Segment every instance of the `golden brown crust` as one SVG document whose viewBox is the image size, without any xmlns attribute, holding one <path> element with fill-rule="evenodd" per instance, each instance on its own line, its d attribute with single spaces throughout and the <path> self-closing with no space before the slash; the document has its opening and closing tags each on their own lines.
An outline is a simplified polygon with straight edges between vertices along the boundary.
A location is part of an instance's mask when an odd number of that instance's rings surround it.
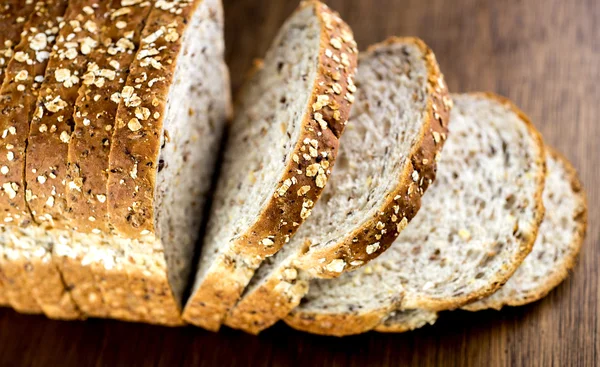
<svg viewBox="0 0 600 367">
<path fill-rule="evenodd" d="M 383 333 L 401 333 L 411 331 L 422 327 L 428 324 L 433 325 L 438 317 L 437 313 L 433 312 L 418 310 L 403 311 L 413 313 L 412 316 L 404 316 L 401 320 L 396 318 L 394 314 L 378 325 L 372 330 Z M 422 313 L 428 313 L 423 315 Z"/>
<path fill-rule="evenodd" d="M 384 318 L 395 309 L 395 305 L 391 305 L 385 309 L 380 309 L 374 312 L 338 314 L 316 314 L 298 313 L 293 311 L 284 319 L 285 323 L 294 329 L 320 335 L 337 336 L 345 336 L 359 334 L 373 329 L 379 325 Z"/>
<path fill-rule="evenodd" d="M 296 12 L 311 7 L 322 26 L 317 75 L 302 124 L 301 132 L 284 174 L 278 182 L 279 188 L 265 205 L 255 223 L 242 233 L 232 247 L 232 253 L 224 255 L 211 268 L 200 286 L 194 293 L 186 305 L 183 316 L 186 321 L 209 330 L 217 331 L 229 309 L 233 306 L 250 279 L 253 272 L 264 258 L 277 252 L 308 216 L 324 187 L 337 153 L 339 139 L 345 127 L 354 97 L 350 91 L 355 87 L 352 79 L 356 69 L 356 46 L 350 29 L 337 14 L 319 1 L 304 1 Z M 312 145 L 318 145 L 320 155 L 308 162 L 297 158 Z M 287 190 L 292 182 L 297 182 L 297 187 L 306 186 L 311 188 L 299 200 L 295 190 Z M 334 91 L 332 86 L 337 83 L 339 94 Z M 269 240 L 269 246 L 262 244 L 265 239 Z"/>
<path fill-rule="evenodd" d="M 46 54 L 51 51 L 52 43 L 47 39 L 46 32 L 50 35 L 55 35 L 58 31 L 59 20 L 65 12 L 67 0 L 49 0 L 38 2 L 33 13 L 24 28 L 24 33 L 6 69 L 5 77 L 0 94 L 0 109 L 4 112 L 0 117 L 0 131 L 4 131 L 0 146 L 0 156 L 7 157 L 3 162 L 3 173 L 0 177 L 0 220 L 4 223 L 31 223 L 31 216 L 25 200 L 25 184 L 24 180 L 25 148 L 29 130 L 29 122 L 33 112 L 40 84 L 36 77 L 43 76 L 48 62 Z"/>
<path fill-rule="evenodd" d="M 70 2 L 65 18 L 65 22 L 59 33 L 47 66 L 45 78 L 41 87 L 27 140 L 27 154 L 25 175 L 27 190 L 27 201 L 35 221 L 39 223 L 48 223 L 50 227 L 69 228 L 72 221 L 66 221 L 67 207 L 65 198 L 68 146 L 71 138 L 74 107 L 81 81 L 80 76 L 83 72 L 98 41 L 99 33 L 106 10 L 106 1 L 98 0 L 77 0 Z M 77 218 L 81 221 L 88 218 Z"/>
<path fill-rule="evenodd" d="M 553 289 L 568 277 L 570 270 L 575 266 L 578 255 L 585 237 L 587 226 L 587 215 L 588 209 L 587 198 L 580 181 L 577 172 L 570 162 L 563 155 L 553 148 L 546 146 L 546 153 L 558 162 L 562 164 L 564 168 L 568 173 L 568 178 L 579 203 L 575 210 L 573 216 L 577 223 L 577 228 L 565 257 L 562 261 L 560 267 L 539 287 L 518 298 L 508 299 L 501 299 L 494 303 L 482 302 L 478 302 L 466 305 L 463 309 L 470 311 L 477 311 L 490 308 L 499 310 L 504 306 L 520 306 L 534 302 L 544 297 Z"/>
<path fill-rule="evenodd" d="M 146 1 L 129 6 L 123 6 L 118 0 L 110 10 L 110 21 L 102 31 L 100 45 L 94 52 L 93 58 L 82 78 L 82 83 L 76 103 L 74 118 L 75 127 L 68 148 L 69 169 L 68 173 L 67 198 L 70 219 L 77 223 L 76 229 L 82 233 L 111 233 L 107 213 L 107 190 L 109 155 L 113 128 L 120 99 L 120 93 L 126 81 L 129 68 L 135 57 L 140 41 L 140 35 L 152 6 Z"/>
<path fill-rule="evenodd" d="M 322 277 L 339 276 L 340 273 L 329 272 L 323 265 L 341 257 L 346 265 L 345 271 L 354 269 L 374 258 L 388 248 L 405 225 L 402 218 L 406 218 L 406 223 L 411 220 L 419 209 L 421 197 L 435 177 L 437 157 L 446 139 L 451 102 L 448 97 L 448 91 L 432 51 L 418 38 L 400 38 L 392 37 L 385 41 L 371 46 L 361 57 L 367 57 L 378 49 L 394 44 L 415 44 L 423 53 L 429 76 L 427 86 L 427 116 L 423 122 L 419 139 L 412 149 L 409 162 L 401 174 L 395 190 L 387 195 L 388 199 L 377 212 L 379 217 L 370 219 L 343 239 L 343 241 L 329 249 L 316 254 L 311 253 L 310 257 L 294 261 L 294 265 L 303 269 L 311 269 L 310 274 Z M 225 324 L 231 327 L 256 334 L 284 317 L 299 304 L 300 300 L 308 291 L 308 287 L 295 287 L 288 289 L 285 273 L 288 267 L 282 267 L 278 272 L 252 292 L 244 296 L 227 317 Z M 364 252 L 368 244 L 380 242 L 380 249 L 371 254 Z M 394 228 L 382 234 L 380 222 L 385 223 L 384 228 Z M 420 178 L 416 183 L 412 177 L 414 171 L 418 172 Z M 434 132 L 438 134 L 438 139 L 434 139 Z"/>
<path fill-rule="evenodd" d="M 36 256 L 31 259 L 28 265 L 32 268 L 31 276 L 30 283 L 33 295 L 46 316 L 52 319 L 66 320 L 81 319 L 84 317 L 72 296 L 68 287 L 64 281 L 63 277 L 58 267 L 53 263 L 51 254 L 47 253 L 40 257 Z"/>
<path fill-rule="evenodd" d="M 80 77 L 98 39 L 99 32 L 106 11 L 105 2 L 100 0 L 71 0 L 64 15 L 64 24 L 58 34 L 47 64 L 45 79 L 41 86 L 31 124 L 27 144 L 26 175 L 26 197 L 35 221 L 46 226 L 65 227 L 66 202 L 64 197 L 67 143 L 71 135 L 71 122 L 74 104 L 80 84 Z M 53 260 L 32 265 L 35 285 L 33 289 L 42 308 L 49 317 L 64 319 L 78 318 L 78 308 L 70 298 L 57 267 Z M 41 230 L 39 236 L 47 236 Z M 47 260 L 51 260 L 50 253 Z"/>
<path fill-rule="evenodd" d="M 22 0 L 10 0 L 4 2 L 0 8 L 0 82 L 4 81 L 4 72 L 5 68 L 11 59 L 14 53 L 14 48 L 20 40 L 23 27 L 33 10 L 34 6 L 34 2 L 30 0 L 24 3 Z M 8 300 L 5 295 L 4 289 L 4 283 L 0 275 L 0 305 L 8 305 Z"/>
<path fill-rule="evenodd" d="M 4 256 L 0 261 L 0 267 L 2 270 L 3 281 L 6 287 L 4 291 L 6 297 L 13 308 L 20 313 L 33 314 L 37 314 L 42 313 L 42 309 L 36 300 L 31 290 L 28 273 L 26 274 L 30 268 L 30 259 L 24 257 L 25 253 L 11 245 L 4 248 Z M 7 239 L 6 243 L 12 242 Z"/>
<path fill-rule="evenodd" d="M 59 23 L 67 6 L 67 0 L 48 0 L 37 2 L 34 10 L 24 26 L 20 42 L 16 47 L 13 55 L 6 68 L 5 77 L 0 94 L 0 109 L 4 112 L 0 117 L 0 131 L 4 131 L 0 144 L 0 156 L 5 157 L 2 161 L 0 180 L 0 221 L 11 224 L 30 225 L 31 216 L 25 200 L 24 164 L 26 143 L 29 130 L 29 123 L 40 86 L 40 77 L 44 75 L 47 63 L 47 55 L 51 51 L 53 36 L 58 33 Z M 20 289 L 6 292 L 10 294 L 27 292 L 26 299 L 19 300 L 13 297 L 11 304 L 17 309 L 21 309 L 20 304 L 32 304 L 33 295 L 30 290 L 28 277 L 24 274 L 18 275 L 17 272 L 33 268 L 27 262 L 31 256 L 27 250 L 14 248 L 15 263 L 8 262 L 3 265 L 4 276 L 11 279 L 7 286 Z M 38 313 L 39 304 L 30 309 Z"/>
<path fill-rule="evenodd" d="M 68 257 L 63 254 L 57 254 L 57 250 L 55 246 L 53 254 L 53 260 L 62 275 L 66 290 L 68 290 L 72 298 L 77 305 L 83 315 L 102 318 L 108 317 L 109 313 L 103 300 L 101 291 L 96 282 L 94 275 L 90 266 L 81 264 L 84 260 L 82 254 L 73 252 Z"/>
<path fill-rule="evenodd" d="M 239 329 L 255 335 L 266 329 L 287 316 L 290 311 L 300 304 L 302 297 L 308 292 L 309 284 L 308 280 L 304 279 L 299 279 L 295 267 L 287 267 L 279 272 L 276 276 L 271 277 L 263 284 L 259 286 L 250 293 L 244 295 L 227 316 L 224 323 L 227 326 L 235 329 Z M 286 274 L 291 272 L 291 276 Z"/>
<path fill-rule="evenodd" d="M 298 267 L 319 278 L 330 278 L 339 276 L 342 272 L 330 271 L 327 265 L 334 261 L 342 260 L 344 265 L 343 271 L 352 271 L 383 253 L 394 241 L 399 234 L 417 213 L 421 205 L 421 198 L 429 186 L 435 179 L 438 158 L 447 137 L 450 111 L 452 103 L 449 98 L 448 90 L 434 54 L 423 41 L 417 38 L 400 38 L 392 37 L 382 43 L 370 46 L 365 57 L 377 49 L 392 44 L 412 44 L 418 47 L 423 53 L 428 72 L 427 93 L 428 91 L 427 114 L 417 141 L 409 154 L 410 160 L 399 176 L 395 190 L 388 193 L 387 199 L 380 207 L 375 218 L 370 218 L 335 245 L 319 251 L 313 249 L 298 261 Z M 377 250 L 370 252 L 367 247 L 372 244 L 377 244 Z"/>
<path fill-rule="evenodd" d="M 19 41 L 21 37 L 21 33 L 26 22 L 33 10 L 35 2 L 32 0 L 25 1 L 21 0 L 5 0 L 0 7 L 0 83 L 4 78 L 4 71 L 5 67 L 14 54 L 13 49 Z"/>
<path fill-rule="evenodd" d="M 140 41 L 140 35 L 152 7 L 152 2 L 144 1 L 133 3 L 114 1 L 110 7 L 106 25 L 102 29 L 99 46 L 95 50 L 86 70 L 82 77 L 82 83 L 75 105 L 74 121 L 75 125 L 71 140 L 68 146 L 68 167 L 66 196 L 71 222 L 76 223 L 76 228 L 79 232 L 109 235 L 112 231 L 107 215 L 107 188 L 110 145 L 121 91 L 127 78 L 130 65 L 134 60 Z M 89 265 L 83 272 L 93 272 L 101 287 L 102 296 L 99 300 L 108 302 L 112 306 L 93 309 L 100 303 L 96 297 L 80 299 L 82 309 L 91 310 L 94 315 L 107 313 L 121 318 L 136 319 L 135 312 L 123 302 L 126 295 L 132 294 L 126 274 L 119 274 L 116 269 L 106 270 L 100 259 L 94 259 L 100 263 Z M 83 294 L 90 292 L 95 296 L 95 288 L 89 284 L 79 289 Z M 100 239 L 100 243 L 104 243 L 105 239 Z"/>
</svg>

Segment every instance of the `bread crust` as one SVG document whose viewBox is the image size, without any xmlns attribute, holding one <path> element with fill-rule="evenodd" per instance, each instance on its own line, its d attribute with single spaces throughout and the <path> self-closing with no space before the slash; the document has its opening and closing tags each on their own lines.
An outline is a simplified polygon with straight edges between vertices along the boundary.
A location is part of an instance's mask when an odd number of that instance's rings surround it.
<svg viewBox="0 0 600 367">
<path fill-rule="evenodd" d="M 59 24 L 67 6 L 67 0 L 48 0 L 37 2 L 33 11 L 23 28 L 21 40 L 14 50 L 14 54 L 7 66 L 4 80 L 0 94 L 0 109 L 5 112 L 0 116 L 0 130 L 4 132 L 0 146 L 0 156 L 5 157 L 2 161 L 2 171 L 7 173 L 0 176 L 0 221 L 13 225 L 29 226 L 32 221 L 31 214 L 27 205 L 24 177 L 25 151 L 29 128 L 29 122 L 33 112 L 40 85 L 36 77 L 44 75 L 48 61 L 46 56 L 51 50 L 53 42 L 46 37 L 58 33 Z M 20 288 L 20 290 L 7 290 L 11 304 L 16 309 L 26 312 L 40 312 L 40 307 L 35 300 L 29 286 L 29 276 L 23 272 L 33 270 L 32 264 L 28 262 L 31 256 L 27 249 L 5 249 L 13 254 L 14 262 L 10 259 L 2 265 L 8 288 Z M 10 294 L 15 294 L 12 300 Z"/>
<path fill-rule="evenodd" d="M 438 316 L 436 312 L 420 310 L 411 310 L 403 312 L 414 312 L 414 315 L 406 316 L 402 320 L 395 318 L 395 314 L 388 315 L 389 317 L 373 329 L 375 331 L 385 333 L 401 333 L 411 331 L 422 327 L 428 324 L 432 325 L 437 320 Z"/>
<path fill-rule="evenodd" d="M 255 334 L 272 325 L 285 316 L 300 303 L 301 298 L 308 292 L 308 284 L 304 280 L 305 286 L 296 286 L 297 279 L 287 281 L 284 273 L 290 269 L 306 270 L 313 277 L 335 277 L 341 274 L 328 271 L 324 265 L 341 258 L 346 265 L 343 271 L 349 271 L 357 268 L 379 255 L 389 247 L 403 228 L 397 227 L 404 217 L 409 223 L 420 207 L 421 197 L 435 177 L 437 157 L 443 146 L 447 135 L 451 102 L 448 97 L 448 91 L 433 53 L 421 39 L 409 37 L 405 38 L 391 37 L 385 41 L 371 46 L 359 58 L 368 57 L 378 49 L 395 44 L 407 44 L 417 46 L 423 53 L 429 76 L 427 86 L 427 113 L 419 133 L 419 138 L 411 150 L 408 163 L 400 175 L 395 189 L 386 195 L 388 199 L 377 211 L 377 217 L 366 221 L 330 249 L 311 254 L 280 267 L 276 273 L 262 285 L 244 296 L 230 312 L 225 322 L 228 326 Z M 380 248 L 371 255 L 366 252 L 367 245 L 380 241 Z M 412 177 L 414 171 L 418 172 L 422 184 L 415 183 Z M 384 233 L 378 228 L 378 222 L 386 223 L 383 228 L 394 228 Z M 440 136 L 439 140 L 434 139 L 434 132 Z M 285 283 L 294 285 L 290 289 Z"/>
<path fill-rule="evenodd" d="M 110 248 L 108 239 L 113 231 L 108 219 L 107 198 L 107 187 L 111 139 L 121 92 L 127 78 L 130 65 L 136 56 L 140 41 L 140 35 L 153 5 L 147 1 L 124 5 L 121 1 L 116 1 L 111 4 L 106 24 L 102 29 L 100 37 L 100 45 L 96 49 L 82 77 L 82 84 L 75 102 L 74 119 L 75 126 L 68 147 L 68 167 L 66 191 L 66 199 L 69 210 L 68 216 L 79 233 L 94 233 L 93 238 L 98 238 L 98 249 L 103 247 Z M 88 265 L 79 264 L 87 282 L 78 287 L 80 306 L 96 316 L 106 314 L 129 320 L 134 320 L 139 318 L 133 310 L 124 301 L 127 296 L 131 297 L 132 293 L 125 269 L 121 268 L 122 274 L 115 268 L 107 269 L 101 257 L 89 260 Z M 97 283 L 98 287 L 88 284 L 90 272 Z M 99 299 L 85 294 L 91 292 L 94 296 L 99 289 L 102 295 Z M 78 274 L 73 273 L 78 281 L 84 281 Z M 101 306 L 99 301 L 107 303 L 111 306 Z"/>
<path fill-rule="evenodd" d="M 507 99 L 492 93 L 469 93 L 469 95 L 479 98 L 484 98 L 495 100 L 508 107 L 518 115 L 527 128 L 529 133 L 533 140 L 538 152 L 534 162 L 541 168 L 535 179 L 538 187 L 534 198 L 536 205 L 536 214 L 532 228 L 532 232 L 519 238 L 521 245 L 519 251 L 514 257 L 510 265 L 505 272 L 500 274 L 490 282 L 489 286 L 476 292 L 449 300 L 439 300 L 423 298 L 419 299 L 418 305 L 411 304 L 410 308 L 417 308 L 432 311 L 438 311 L 455 309 L 492 293 L 504 284 L 511 276 L 531 250 L 544 214 L 542 196 L 545 180 L 546 172 L 544 144 L 541 137 L 527 116 L 511 102 Z M 381 323 L 386 316 L 394 311 L 401 311 L 405 306 L 402 301 L 393 305 L 389 305 L 363 313 L 350 314 L 318 314 L 310 312 L 301 312 L 294 310 L 283 320 L 290 326 L 296 329 L 313 333 L 339 336 L 357 334 L 371 330 Z M 322 325 L 331 325 L 330 329 L 324 329 Z"/>
<path fill-rule="evenodd" d="M 316 164 L 324 173 L 325 181 L 336 158 L 339 140 L 347 122 L 354 97 L 348 90 L 355 72 L 357 50 L 350 28 L 340 19 L 339 15 L 317 0 L 303 1 L 295 13 L 310 7 L 321 24 L 320 46 L 317 73 L 309 102 L 305 108 L 300 135 L 288 162 L 284 175 L 279 179 L 278 187 L 285 187 L 285 182 L 297 182 L 297 187 L 308 186 L 310 190 L 299 201 L 295 190 L 276 190 L 263 208 L 257 220 L 235 240 L 229 253 L 220 255 L 207 272 L 206 277 L 188 301 L 185 307 L 183 317 L 187 322 L 212 331 L 217 331 L 230 308 L 234 305 L 256 269 L 265 257 L 273 255 L 280 249 L 308 216 L 314 204 L 320 196 L 325 183 L 317 180 L 315 175 L 308 176 L 307 168 L 309 164 Z M 293 157 L 301 156 L 311 142 L 316 140 L 321 158 L 312 158 L 316 161 L 307 163 Z M 319 113 L 328 127 L 323 128 L 315 119 L 315 113 Z M 337 82 L 342 89 L 339 94 L 334 93 L 330 86 Z M 270 240 L 268 246 L 262 245 L 265 238 Z"/>
<path fill-rule="evenodd" d="M 576 264 L 577 258 L 586 235 L 587 227 L 588 204 L 586 195 L 578 176 L 577 172 L 568 159 L 556 150 L 546 145 L 546 151 L 548 155 L 563 165 L 568 174 L 571 187 L 576 196 L 578 203 L 576 210 L 573 215 L 577 223 L 577 227 L 567 253 L 560 265 L 550 277 L 546 279 L 545 283 L 541 285 L 536 289 L 529 292 L 522 298 L 502 299 L 495 302 L 475 302 L 462 307 L 462 309 L 470 311 L 477 311 L 490 308 L 498 310 L 505 306 L 520 306 L 534 302 L 544 297 L 553 289 L 568 277 L 570 271 Z"/>
<path fill-rule="evenodd" d="M 76 222 L 76 230 L 85 233 L 111 233 L 112 229 L 108 221 L 107 196 L 108 166 L 112 132 L 120 99 L 119 95 L 127 79 L 129 67 L 134 60 L 140 41 L 140 35 L 152 7 L 151 3 L 145 2 L 124 6 L 119 1 L 110 11 L 110 22 L 103 28 L 100 40 L 100 45 L 96 50 L 83 76 L 83 80 L 75 106 L 74 121 L 75 125 L 71 140 L 68 146 L 68 182 L 73 184 L 66 187 L 70 221 Z M 126 10 L 126 16 L 118 16 Z M 93 222 L 87 218 L 94 218 Z"/>
<path fill-rule="evenodd" d="M 62 276 L 66 288 L 83 315 L 88 316 L 104 318 L 109 316 L 107 308 L 102 297 L 102 293 L 94 276 L 91 266 L 86 259 L 86 255 L 91 250 L 82 244 L 75 245 L 78 241 L 77 236 L 74 236 L 71 243 L 55 243 L 52 250 L 52 259 Z"/>
<path fill-rule="evenodd" d="M 29 17 L 34 7 L 34 2 L 29 2 L 23 3 L 23 0 L 11 0 L 5 1 L 0 10 L 0 82 L 4 81 L 4 73 L 5 67 L 9 62 L 13 55 L 13 49 L 20 40 L 22 31 L 26 21 Z M 5 286 L 0 273 L 0 305 L 8 305 L 8 300 L 5 294 Z M 4 258 L 1 253 L 0 258 Z M 1 243 L 0 247 L 5 245 Z"/>
</svg>

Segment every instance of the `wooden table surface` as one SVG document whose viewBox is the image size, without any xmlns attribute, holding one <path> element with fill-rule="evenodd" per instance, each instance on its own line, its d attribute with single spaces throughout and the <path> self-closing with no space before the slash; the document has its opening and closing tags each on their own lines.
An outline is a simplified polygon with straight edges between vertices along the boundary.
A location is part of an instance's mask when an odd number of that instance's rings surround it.
<svg viewBox="0 0 600 367">
<path fill-rule="evenodd" d="M 291 330 L 280 324 L 256 338 L 230 329 L 215 334 L 191 327 L 175 329 L 114 321 L 90 320 L 83 322 L 50 321 L 40 316 L 24 316 L 7 309 L 0 310 L 0 365 L 70 366 L 201 365 L 211 366 L 324 365 L 450 366 L 454 365 L 557 366 L 598 366 L 600 362 L 599 280 L 600 254 L 600 121 L 600 1 L 593 0 L 329 0 L 329 4 L 352 26 L 361 49 L 390 35 L 414 35 L 423 38 L 435 51 L 451 91 L 494 91 L 512 99 L 528 113 L 549 144 L 564 152 L 580 172 L 590 205 L 588 233 L 579 262 L 571 277 L 541 301 L 524 307 L 474 313 L 456 311 L 444 313 L 436 325 L 410 333 L 395 335 L 369 334 L 341 339 L 311 336 Z M 253 58 L 261 56 L 281 24 L 296 5 L 296 1 L 272 0 L 225 0 L 228 57 L 234 89 L 238 86 Z"/>
</svg>

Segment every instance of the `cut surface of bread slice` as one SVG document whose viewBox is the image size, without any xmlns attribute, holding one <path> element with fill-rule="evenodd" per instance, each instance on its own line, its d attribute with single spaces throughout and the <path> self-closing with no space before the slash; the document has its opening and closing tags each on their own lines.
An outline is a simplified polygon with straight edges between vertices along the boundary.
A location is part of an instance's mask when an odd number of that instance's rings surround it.
<svg viewBox="0 0 600 367">
<path fill-rule="evenodd" d="M 311 216 L 286 246 L 259 269 L 241 298 L 224 323 L 229 326 L 256 333 L 284 317 L 297 305 L 308 289 L 306 280 L 312 276 L 332 276 L 361 265 L 383 252 L 416 214 L 420 206 L 421 197 L 435 176 L 436 156 L 443 146 L 446 135 L 450 104 L 446 87 L 433 54 L 422 41 L 414 38 L 393 38 L 372 47 L 359 58 L 357 99 L 347 129 L 341 140 L 336 169 L 320 201 L 316 204 Z"/>
<path fill-rule="evenodd" d="M 2 160 L 2 175 L 0 175 L 0 219 L 4 225 L 27 226 L 33 222 L 26 201 L 26 194 L 24 178 L 25 151 L 29 128 L 29 122 L 33 112 L 50 54 L 67 6 L 67 0 L 47 0 L 37 2 L 33 11 L 24 27 L 19 44 L 15 47 L 13 56 L 9 62 L 5 71 L 5 76 L 0 93 L 0 109 L 4 112 L 0 117 L 0 129 L 2 133 L 0 147 L 0 155 L 7 158 Z M 9 240 L 5 245 L 4 257 L 1 267 L 8 288 L 6 293 L 12 307 L 21 312 L 30 313 L 42 312 L 40 306 L 33 295 L 24 269 L 29 269 L 29 249 L 19 248 L 21 242 Z M 12 234 L 13 228 L 7 228 L 8 233 Z"/>
<path fill-rule="evenodd" d="M 184 320 L 213 331 L 219 328 L 226 314 L 240 296 L 255 270 L 266 256 L 276 253 L 289 239 L 308 216 L 326 183 L 337 152 L 338 140 L 345 126 L 354 97 L 352 93 L 357 51 L 353 37 L 347 25 L 325 5 L 317 1 L 305 1 L 281 28 L 265 57 L 263 67 L 255 73 L 243 89 L 231 127 L 200 262 L 191 297 L 184 310 Z M 296 194 L 302 186 L 306 191 L 301 197 Z"/>
<path fill-rule="evenodd" d="M 419 309 L 414 310 L 394 311 L 380 324 L 376 326 L 373 330 L 386 333 L 399 333 L 411 331 L 422 327 L 428 324 L 433 325 L 438 317 L 438 312 Z"/>
<path fill-rule="evenodd" d="M 31 0 L 24 1 L 20 0 L 10 0 L 3 3 L 0 7 L 0 84 L 4 79 L 4 72 L 14 53 L 14 47 L 19 43 L 24 26 L 34 8 L 35 1 Z M 8 305 L 2 273 L 0 266 L 0 305 Z M 0 255 L 0 259 L 4 259 L 3 251 Z M 1 242 L 0 248 L 3 248 L 5 242 Z"/>
<path fill-rule="evenodd" d="M 313 280 L 306 298 L 285 320 L 291 327 L 319 334 L 344 335 L 359 333 L 372 329 L 381 323 L 393 310 L 422 309 L 432 311 L 458 308 L 469 302 L 490 294 L 504 284 L 531 250 L 543 216 L 542 194 L 545 176 L 545 153 L 541 137 L 523 113 L 507 100 L 491 94 L 453 95 L 454 105 L 451 115 L 450 133 L 442 155 L 436 180 L 423 199 L 422 208 L 413 220 L 384 254 L 361 269 L 332 280 Z"/>
<path fill-rule="evenodd" d="M 573 268 L 584 238 L 587 224 L 587 204 L 585 195 L 575 170 L 567 159 L 551 148 L 547 148 L 547 163 L 548 173 L 543 197 L 546 211 L 538 236 L 532 251 L 513 275 L 502 288 L 490 296 L 462 307 L 464 310 L 475 311 L 489 308 L 500 309 L 504 306 L 519 306 L 539 300 L 547 294 L 568 276 L 569 270 Z"/>
</svg>

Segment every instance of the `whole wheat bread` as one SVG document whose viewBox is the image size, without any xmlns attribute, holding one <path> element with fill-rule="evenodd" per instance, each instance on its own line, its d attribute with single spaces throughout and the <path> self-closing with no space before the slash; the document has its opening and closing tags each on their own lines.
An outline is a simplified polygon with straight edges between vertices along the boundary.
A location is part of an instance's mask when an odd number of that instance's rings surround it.
<svg viewBox="0 0 600 367">
<path fill-rule="evenodd" d="M 568 160 L 555 150 L 547 148 L 546 160 L 548 171 L 543 197 L 546 213 L 533 249 L 514 274 L 503 287 L 490 296 L 462 307 L 464 310 L 475 311 L 489 308 L 500 309 L 504 306 L 518 306 L 530 303 L 541 299 L 565 279 L 575 264 L 584 238 L 587 225 L 587 201 L 576 172 Z"/>
<path fill-rule="evenodd" d="M 286 246 L 259 269 L 240 300 L 224 322 L 228 326 L 256 333 L 273 324 L 292 310 L 307 291 L 307 279 L 311 276 L 334 276 L 362 265 L 383 252 L 418 211 L 421 197 L 435 176 L 436 157 L 443 146 L 446 135 L 450 103 L 446 87 L 433 54 L 421 40 L 413 38 L 393 38 L 372 47 L 359 59 L 357 101 L 341 144 L 336 167 L 329 184 L 311 216 Z"/>
<path fill-rule="evenodd" d="M 36 99 L 43 81 L 50 54 L 63 20 L 68 1 L 64 0 L 44 0 L 36 3 L 33 11 L 23 28 L 19 44 L 15 47 L 13 55 L 6 68 L 4 80 L 0 92 L 0 108 L 3 112 L 0 116 L 1 143 L 0 148 L 1 165 L 0 170 L 0 221 L 7 226 L 28 226 L 33 222 L 26 200 L 26 192 L 24 179 L 25 151 L 29 129 L 29 123 L 35 108 Z M 3 258 L 0 265 L 6 287 L 6 294 L 12 307 L 21 312 L 32 313 L 39 313 L 42 309 L 32 292 L 29 275 L 26 269 L 31 269 L 31 254 L 29 246 L 31 241 L 19 242 L 18 228 L 8 227 Z"/>
<path fill-rule="evenodd" d="M 109 316 L 136 320 L 127 312 L 128 307 L 120 303 L 130 291 L 126 274 L 112 269 L 106 272 L 106 265 L 115 261 L 109 254 L 111 246 L 111 236 L 92 236 L 93 240 L 87 234 L 110 234 L 112 230 L 107 215 L 107 190 L 109 155 L 117 110 L 120 100 L 119 95 L 127 80 L 129 68 L 139 48 L 141 31 L 152 8 L 152 3 L 145 1 L 130 2 L 126 1 L 113 1 L 110 6 L 106 25 L 102 28 L 98 44 L 84 70 L 73 114 L 74 126 L 68 146 L 67 172 L 65 194 L 68 210 L 67 214 L 76 232 L 72 242 L 55 253 L 55 260 L 59 263 L 66 281 L 74 285 L 71 293 L 84 313 L 98 317 Z"/>
<path fill-rule="evenodd" d="M 499 309 L 506 305 L 519 306 L 539 300 L 566 278 L 569 271 L 574 265 L 585 235 L 587 223 L 587 201 L 576 172 L 568 160 L 555 150 L 546 146 L 547 176 L 543 196 L 545 215 L 532 251 L 504 286 L 488 297 L 462 307 L 463 310 L 476 311 L 490 308 Z M 380 324 L 374 330 L 382 332 L 404 332 L 416 329 L 428 324 L 433 324 L 437 318 L 437 313 L 424 310 L 407 310 L 392 313 Z"/>
<path fill-rule="evenodd" d="M 14 54 L 14 48 L 20 41 L 22 31 L 25 24 L 34 8 L 35 1 L 31 0 L 21 1 L 23 0 L 5 1 L 0 8 L 0 84 L 4 79 L 4 72 L 9 62 L 12 58 Z M 6 294 L 1 267 L 0 268 L 0 305 L 8 305 L 9 302 Z M 4 242 L 3 240 L 0 245 L 0 259 L 4 258 L 3 252 Z"/>
<path fill-rule="evenodd" d="M 430 311 L 421 309 L 414 309 L 412 310 L 394 311 L 385 318 L 383 322 L 376 326 L 373 330 L 386 333 L 400 333 L 414 330 L 429 324 L 430 325 L 434 324 L 438 317 L 438 313 L 434 311 Z"/>
<path fill-rule="evenodd" d="M 291 327 L 319 334 L 340 335 L 353 334 L 376 328 L 392 311 L 414 309 L 433 311 L 457 308 L 469 302 L 491 294 L 507 281 L 532 248 L 543 215 L 542 194 L 545 176 L 545 156 L 542 139 L 524 114 L 507 100 L 490 94 L 453 95 L 454 105 L 451 115 L 450 133 L 440 162 L 436 181 L 424 197 L 421 210 L 388 251 L 362 269 L 333 280 L 316 280 L 311 282 L 309 291 L 303 302 L 285 320 Z"/>
<path fill-rule="evenodd" d="M 190 298 L 182 315 L 187 322 L 216 331 L 264 258 L 277 252 L 290 238 L 309 215 L 326 183 L 337 152 L 338 140 L 343 131 L 354 99 L 352 78 L 356 67 L 356 46 L 349 28 L 334 12 L 318 1 L 305 1 L 283 25 L 265 58 L 263 67 L 255 72 L 242 91 L 230 131 L 198 270 Z M 139 228 L 146 228 L 141 215 Z M 303 187 L 305 191 L 300 197 L 296 193 Z"/>
<path fill-rule="evenodd" d="M 104 89 L 102 103 L 107 105 L 105 110 L 111 110 L 114 103 L 118 103 L 110 146 L 108 166 L 101 158 L 91 169 L 90 177 L 102 179 L 102 170 L 108 169 L 106 196 L 110 232 L 92 230 L 87 234 L 76 232 L 71 246 L 63 246 L 55 251 L 56 255 L 79 261 L 86 277 L 82 279 L 99 305 L 98 314 L 106 313 L 111 317 L 171 325 L 180 325 L 183 293 L 192 267 L 191 261 L 222 131 L 230 112 L 228 74 L 222 58 L 224 53 L 222 6 L 219 0 L 158 2 L 150 10 L 125 82 L 117 95 L 108 95 Z M 117 213 L 123 203 L 134 201 L 125 211 L 140 209 L 137 199 L 143 199 L 143 211 L 150 210 L 150 230 L 139 230 L 130 221 L 132 214 Z M 143 21 L 122 10 L 117 17 L 125 22 Z M 105 211 L 105 207 L 77 203 L 85 206 L 81 209 Z M 89 182 L 89 188 L 101 188 L 101 182 Z M 91 270 L 96 288 L 90 286 L 89 271 Z M 105 128 L 101 121 L 95 121 L 94 128 Z M 90 137 L 83 134 L 76 137 L 85 141 Z M 135 39 L 135 31 L 125 34 Z M 97 313 L 90 303 L 92 316 Z M 99 220 L 107 220 L 99 214 Z M 98 289 L 102 298 L 98 300 Z"/>
</svg>

